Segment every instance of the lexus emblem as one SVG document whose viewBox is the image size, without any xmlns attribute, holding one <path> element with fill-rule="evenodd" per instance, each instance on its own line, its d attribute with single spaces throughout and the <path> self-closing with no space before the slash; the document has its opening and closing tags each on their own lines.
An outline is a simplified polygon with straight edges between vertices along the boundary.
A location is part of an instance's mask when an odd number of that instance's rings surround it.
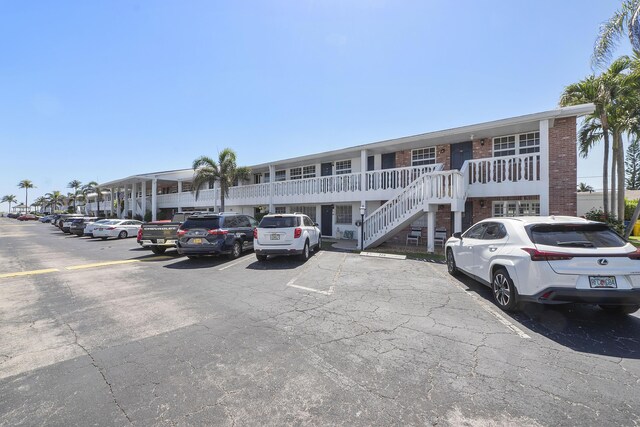
<svg viewBox="0 0 640 427">
<path fill-rule="evenodd" d="M 598 258 L 597 263 L 600 265 L 604 266 L 608 265 L 608 260 L 606 259 L 599 259 Z"/>
</svg>

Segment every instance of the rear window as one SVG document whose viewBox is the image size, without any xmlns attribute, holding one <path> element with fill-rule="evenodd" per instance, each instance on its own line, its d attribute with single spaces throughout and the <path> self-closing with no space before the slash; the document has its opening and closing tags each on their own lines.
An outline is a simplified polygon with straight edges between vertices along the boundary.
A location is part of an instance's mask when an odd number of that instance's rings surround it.
<svg viewBox="0 0 640 427">
<path fill-rule="evenodd" d="M 282 228 L 299 227 L 300 223 L 299 217 L 280 217 L 277 216 L 273 217 L 264 217 L 261 221 L 259 225 L 260 228 Z"/>
<path fill-rule="evenodd" d="M 545 224 L 531 227 L 529 233 L 532 242 L 536 244 L 563 247 L 595 248 L 608 247 L 620 247 L 625 246 L 626 242 L 617 234 L 606 225 L 602 224 Z"/>
<path fill-rule="evenodd" d="M 197 228 L 210 229 L 219 229 L 220 219 L 218 216 L 213 218 L 190 218 L 181 225 L 179 229 L 193 229 Z"/>
</svg>

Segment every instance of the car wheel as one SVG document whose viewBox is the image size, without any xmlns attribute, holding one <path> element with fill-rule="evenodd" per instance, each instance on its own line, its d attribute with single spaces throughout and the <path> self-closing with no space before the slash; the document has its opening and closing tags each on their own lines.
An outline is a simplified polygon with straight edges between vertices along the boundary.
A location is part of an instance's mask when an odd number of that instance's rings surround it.
<svg viewBox="0 0 640 427">
<path fill-rule="evenodd" d="M 236 240 L 233 245 L 233 247 L 229 255 L 230 260 L 231 259 L 236 259 L 241 256 L 242 251 L 242 247 L 240 242 Z"/>
<path fill-rule="evenodd" d="M 451 248 L 447 248 L 446 254 L 446 258 L 448 273 L 453 276 L 458 276 L 459 272 L 457 268 L 454 256 Z"/>
<path fill-rule="evenodd" d="M 106 237 L 101 237 L 101 238 L 103 241 L 109 239 Z"/>
<path fill-rule="evenodd" d="M 315 249 L 315 252 L 319 252 L 322 248 L 322 239 L 320 236 L 318 239 L 318 243 Z"/>
<path fill-rule="evenodd" d="M 263 255 L 257 254 L 256 255 L 257 260 L 261 262 L 266 261 L 267 261 L 267 255 Z"/>
<path fill-rule="evenodd" d="M 609 313 L 616 314 L 632 314 L 640 309 L 640 305 L 608 305 L 602 304 L 598 306 L 603 310 Z"/>
<path fill-rule="evenodd" d="M 518 306 L 517 301 L 517 295 L 515 286 L 507 271 L 503 268 L 499 268 L 495 273 L 493 278 L 491 287 L 494 300 L 501 309 L 505 311 L 516 311 Z"/>
<path fill-rule="evenodd" d="M 151 249 L 154 254 L 158 255 L 163 254 L 166 250 L 167 249 L 163 247 L 153 246 L 152 245 Z"/>
<path fill-rule="evenodd" d="M 301 261 L 306 261 L 308 260 L 310 255 L 309 252 L 309 243 L 310 242 L 306 241 L 302 252 L 299 256 Z"/>
<path fill-rule="evenodd" d="M 123 230 L 124 231 L 121 231 L 118 235 L 118 239 L 122 239 L 127 237 L 127 232 Z"/>
<path fill-rule="evenodd" d="M 197 255 L 187 255 L 187 258 L 191 260 L 194 260 L 199 258 L 199 256 Z"/>
</svg>

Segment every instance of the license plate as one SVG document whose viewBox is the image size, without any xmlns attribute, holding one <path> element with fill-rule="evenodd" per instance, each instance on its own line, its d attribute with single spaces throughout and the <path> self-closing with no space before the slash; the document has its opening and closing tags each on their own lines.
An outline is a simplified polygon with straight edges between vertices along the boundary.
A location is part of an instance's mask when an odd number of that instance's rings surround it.
<svg viewBox="0 0 640 427">
<path fill-rule="evenodd" d="M 590 286 L 592 288 L 617 288 L 617 285 L 615 276 L 589 276 Z"/>
<path fill-rule="evenodd" d="M 161 244 L 165 243 L 165 240 L 163 239 L 157 239 L 157 243 Z"/>
<path fill-rule="evenodd" d="M 278 234 L 271 234 L 270 240 L 280 240 L 280 235 Z"/>
<path fill-rule="evenodd" d="M 200 238 L 193 238 L 195 239 L 191 239 L 191 243 L 196 244 L 202 244 L 202 239 Z"/>
</svg>

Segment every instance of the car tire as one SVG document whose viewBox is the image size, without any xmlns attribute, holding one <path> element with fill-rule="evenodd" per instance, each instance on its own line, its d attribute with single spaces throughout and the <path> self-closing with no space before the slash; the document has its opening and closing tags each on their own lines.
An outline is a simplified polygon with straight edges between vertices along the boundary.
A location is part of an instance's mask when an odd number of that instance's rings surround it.
<svg viewBox="0 0 640 427">
<path fill-rule="evenodd" d="M 100 238 L 104 241 L 108 239 L 108 237 L 102 237 Z"/>
<path fill-rule="evenodd" d="M 267 255 L 256 254 L 256 257 L 258 261 L 262 262 L 267 261 Z"/>
<path fill-rule="evenodd" d="M 322 238 L 320 237 L 318 237 L 318 242 L 316 247 L 314 251 L 317 252 L 319 252 L 322 248 Z"/>
<path fill-rule="evenodd" d="M 123 230 L 123 231 L 120 232 L 117 237 L 118 239 L 122 239 L 127 237 L 127 232 Z"/>
<path fill-rule="evenodd" d="M 453 276 L 457 276 L 459 275 L 459 271 L 456 264 L 452 249 L 451 248 L 447 248 L 446 252 L 446 256 L 447 268 L 449 274 Z"/>
<path fill-rule="evenodd" d="M 493 297 L 496 304 L 503 310 L 508 312 L 517 311 L 518 307 L 516 288 L 506 269 L 500 268 L 495 271 L 492 279 L 491 288 Z"/>
<path fill-rule="evenodd" d="M 304 262 L 308 260 L 310 255 L 309 246 L 309 244 L 308 239 L 305 243 L 302 253 L 299 255 L 299 259 Z"/>
<path fill-rule="evenodd" d="M 612 305 L 600 304 L 599 307 L 606 312 L 613 314 L 630 314 L 634 313 L 640 309 L 640 305 Z"/>
<path fill-rule="evenodd" d="M 159 255 L 163 254 L 166 250 L 166 248 L 164 247 L 153 246 L 152 245 L 151 250 L 154 254 Z"/>
<path fill-rule="evenodd" d="M 199 258 L 199 256 L 197 255 L 187 255 L 187 258 L 191 260 L 194 260 Z"/>
<path fill-rule="evenodd" d="M 242 246 L 240 242 L 241 241 L 236 240 L 233 244 L 232 250 L 231 251 L 228 256 L 231 259 L 235 259 L 239 258 L 242 252 Z"/>
</svg>

